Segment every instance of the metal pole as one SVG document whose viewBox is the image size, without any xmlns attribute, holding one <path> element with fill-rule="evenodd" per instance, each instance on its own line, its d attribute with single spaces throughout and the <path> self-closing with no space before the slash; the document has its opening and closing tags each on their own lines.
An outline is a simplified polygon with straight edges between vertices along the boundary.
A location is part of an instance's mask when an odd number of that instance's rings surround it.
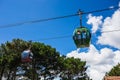
<svg viewBox="0 0 120 80">
<path fill-rule="evenodd" d="M 80 18 L 80 27 L 82 27 L 82 16 L 83 12 L 79 9 L 78 13 Z"/>
</svg>

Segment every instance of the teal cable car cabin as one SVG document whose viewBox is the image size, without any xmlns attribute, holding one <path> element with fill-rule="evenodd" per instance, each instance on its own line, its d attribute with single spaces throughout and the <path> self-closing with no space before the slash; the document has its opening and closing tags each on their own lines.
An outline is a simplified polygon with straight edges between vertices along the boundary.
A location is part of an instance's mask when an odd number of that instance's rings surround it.
<svg viewBox="0 0 120 80">
<path fill-rule="evenodd" d="M 79 27 L 75 29 L 73 33 L 73 39 L 75 44 L 77 48 L 80 48 L 89 47 L 91 38 L 91 34 L 89 30 L 90 29 L 88 29 L 85 27 Z"/>
</svg>

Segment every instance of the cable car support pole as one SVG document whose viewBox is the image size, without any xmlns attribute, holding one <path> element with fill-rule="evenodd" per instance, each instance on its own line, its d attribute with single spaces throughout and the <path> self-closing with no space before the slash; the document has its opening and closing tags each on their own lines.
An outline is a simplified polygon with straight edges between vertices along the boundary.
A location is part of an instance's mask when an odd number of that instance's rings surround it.
<svg viewBox="0 0 120 80">
<path fill-rule="evenodd" d="M 82 16 L 83 12 L 79 9 L 78 14 L 80 18 L 80 27 L 82 27 Z"/>
</svg>

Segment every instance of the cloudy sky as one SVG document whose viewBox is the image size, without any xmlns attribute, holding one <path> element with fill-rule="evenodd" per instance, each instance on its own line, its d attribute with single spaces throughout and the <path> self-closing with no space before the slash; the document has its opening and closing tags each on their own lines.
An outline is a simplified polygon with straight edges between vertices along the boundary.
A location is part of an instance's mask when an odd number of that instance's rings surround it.
<svg viewBox="0 0 120 80">
<path fill-rule="evenodd" d="M 77 49 L 72 38 L 73 32 L 75 28 L 79 27 L 79 16 L 77 16 L 66 18 L 61 19 L 35 23 L 29 23 L 21 25 L 19 24 L 15 26 L 13 26 L 14 24 L 24 22 L 39 20 L 49 18 L 53 18 L 59 16 L 63 16 L 67 15 L 76 14 L 80 8 L 83 12 L 86 12 L 103 9 L 120 5 L 120 0 L 83 0 L 32 0 L 0 0 L 0 43 L 5 43 L 6 41 L 10 41 L 15 38 L 19 38 L 25 40 L 39 41 L 47 45 L 50 45 L 58 51 L 59 51 L 61 55 L 67 55 L 67 57 L 73 57 L 80 58 L 85 61 L 87 61 L 88 70 L 87 71 L 88 75 L 94 80 L 102 80 L 102 79 L 106 72 L 107 72 L 120 61 L 119 57 L 120 55 L 120 35 L 119 37 L 120 31 L 120 11 L 119 9 L 115 9 L 113 10 L 87 14 L 82 16 L 82 22 L 83 26 L 84 26 L 91 30 L 92 36 L 90 47 L 88 48 Z"/>
<path fill-rule="evenodd" d="M 118 9 L 110 16 L 102 18 L 104 17 L 101 15 L 99 16 L 95 16 L 91 14 L 88 15 L 88 19 L 87 24 L 93 25 L 92 26 L 92 32 L 93 34 L 97 34 L 98 30 L 99 31 L 102 33 L 98 36 L 96 36 L 97 38 L 96 43 L 94 43 L 98 46 L 105 46 L 103 47 L 98 50 L 94 45 L 94 44 L 91 44 L 89 50 L 86 52 L 78 52 L 81 50 L 79 49 L 72 51 L 66 55 L 69 57 L 81 58 L 83 60 L 87 62 L 88 69 L 87 72 L 90 77 L 94 80 L 102 80 L 102 79 L 106 72 L 109 72 L 113 66 L 117 65 L 120 61 L 120 57 L 119 59 L 120 53 L 120 34 L 119 36 L 120 32 L 120 9 Z M 119 4 L 120 6 L 120 3 Z"/>
</svg>

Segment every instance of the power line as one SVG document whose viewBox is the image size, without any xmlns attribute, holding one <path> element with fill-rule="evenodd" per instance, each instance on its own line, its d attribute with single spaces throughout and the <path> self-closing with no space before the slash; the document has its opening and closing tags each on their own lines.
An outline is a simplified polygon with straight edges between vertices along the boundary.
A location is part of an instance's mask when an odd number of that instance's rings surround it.
<svg viewBox="0 0 120 80">
<path fill-rule="evenodd" d="M 23 22 L 13 24 L 3 25 L 5 26 L 0 26 L 0 28 L 6 28 L 11 27 L 18 26 L 26 24 L 30 24 L 35 23 L 47 21 L 59 19 L 70 17 L 77 16 L 79 14 L 74 14 L 72 15 L 62 16 L 51 18 L 42 19 L 38 20 L 29 21 Z"/>
<path fill-rule="evenodd" d="M 91 11 L 83 13 L 83 14 L 87 14 L 92 13 L 101 12 L 111 10 L 120 8 L 119 6 L 114 6 L 116 7 L 111 7 L 99 10 Z"/>
<path fill-rule="evenodd" d="M 38 40 L 32 40 L 35 41 L 46 40 L 50 40 L 59 39 L 72 37 L 72 35 L 67 35 L 63 36 L 60 36 L 47 38 L 43 38 Z M 105 33 L 116 32 L 120 31 L 120 29 L 116 30 L 112 30 L 108 31 L 103 31 L 100 33 Z"/>
<path fill-rule="evenodd" d="M 102 33 L 105 33 L 113 32 L 117 31 L 115 32 L 120 31 L 120 29 L 116 30 L 112 30 L 108 31 L 102 31 Z"/>
<path fill-rule="evenodd" d="M 47 38 L 42 38 L 38 40 L 32 40 L 35 41 L 45 40 L 49 40 L 60 39 L 67 38 L 71 37 L 71 35 L 67 35 L 65 36 L 60 36 Z"/>
<path fill-rule="evenodd" d="M 70 15 L 62 16 L 52 18 L 48 18 L 44 19 L 34 20 L 22 22 L 11 24 L 0 26 L 0 28 L 5 28 L 18 26 L 26 24 L 30 24 L 35 23 L 48 21 L 53 20 L 59 19 L 72 17 L 77 16 L 83 14 L 81 15 L 92 13 L 101 12 L 111 10 L 120 8 L 120 7 L 116 6 L 116 7 L 107 8 L 99 10 L 97 10 L 86 12 L 85 12 L 80 13 L 82 14 L 78 13 Z"/>
</svg>

